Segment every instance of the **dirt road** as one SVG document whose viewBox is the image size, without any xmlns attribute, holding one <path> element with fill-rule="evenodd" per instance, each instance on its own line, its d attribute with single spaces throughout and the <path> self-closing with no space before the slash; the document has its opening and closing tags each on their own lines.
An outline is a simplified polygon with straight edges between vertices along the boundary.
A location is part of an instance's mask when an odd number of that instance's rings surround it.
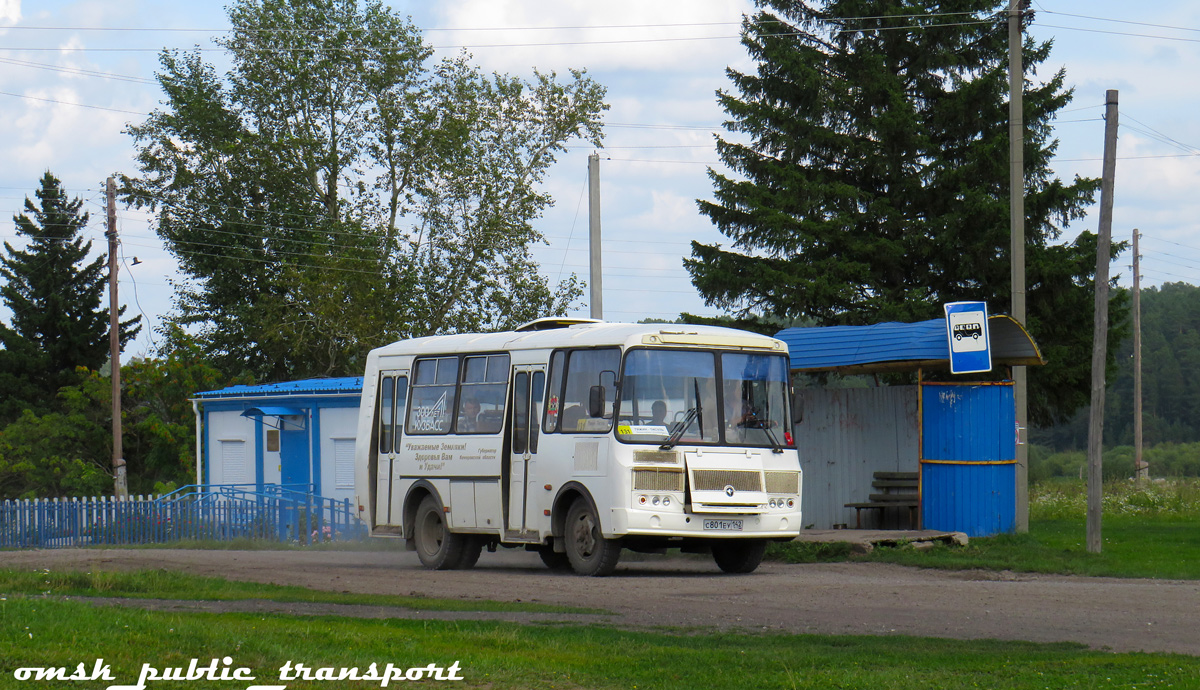
<svg viewBox="0 0 1200 690">
<path fill-rule="evenodd" d="M 751 576 L 722 575 L 709 559 L 674 557 L 623 563 L 612 578 L 586 578 L 548 572 L 535 555 L 518 552 L 485 553 L 474 571 L 429 572 L 421 569 L 413 553 L 396 552 L 124 550 L 0 551 L 0 564 L 8 567 L 64 569 L 132 569 L 161 568 L 249 581 L 299 585 L 316 589 L 467 599 L 479 598 L 594 607 L 611 613 L 585 619 L 618 626 L 649 627 L 662 626 L 833 634 L 903 634 L 966 639 L 989 638 L 1045 642 L 1070 641 L 1121 651 L 1167 651 L 1200 656 L 1200 582 L 1072 577 L 979 572 L 941 572 L 870 563 L 803 565 L 765 564 Z M 416 614 L 407 610 L 352 607 L 335 611 L 347 615 L 411 617 L 465 617 L 460 614 Z M 581 620 L 572 616 L 515 614 L 464 614 L 468 617 L 516 620 Z M 335 612 L 280 604 L 267 609 L 304 613 Z"/>
</svg>

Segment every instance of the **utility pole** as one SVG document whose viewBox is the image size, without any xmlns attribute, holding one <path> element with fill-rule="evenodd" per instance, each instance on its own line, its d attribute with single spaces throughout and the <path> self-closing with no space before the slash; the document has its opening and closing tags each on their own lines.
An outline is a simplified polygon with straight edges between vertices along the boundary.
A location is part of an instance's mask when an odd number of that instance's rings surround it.
<svg viewBox="0 0 1200 690">
<path fill-rule="evenodd" d="M 1111 261 L 1111 231 L 1118 119 L 1118 90 L 1107 90 L 1106 98 L 1104 154 L 1095 282 L 1095 306 L 1091 401 L 1088 453 L 1087 522 L 1087 552 L 1101 553 L 1103 419 L 1105 403 L 1105 373 L 1108 319 L 1108 299 L 1109 265 Z"/>
<path fill-rule="evenodd" d="M 1140 297 L 1140 276 L 1139 229 L 1134 229 L 1132 238 L 1133 258 L 1133 320 L 1134 376 L 1134 418 L 1135 476 L 1140 483 L 1149 480 L 1148 465 L 1143 458 L 1142 393 L 1142 361 L 1141 338 Z"/>
<path fill-rule="evenodd" d="M 588 159 L 589 197 L 590 262 L 589 286 L 590 290 L 590 313 L 592 319 L 603 320 L 602 293 L 600 203 L 599 154 L 591 154 Z"/>
<path fill-rule="evenodd" d="M 106 190 L 107 212 L 107 227 L 106 236 L 108 240 L 109 259 L 110 333 L 110 360 L 112 391 L 112 463 L 114 470 L 114 495 L 118 498 L 128 498 L 128 490 L 125 461 L 123 457 L 120 382 L 120 351 L 118 293 L 117 225 L 115 201 L 115 180 L 111 176 L 107 179 Z"/>
<path fill-rule="evenodd" d="M 1023 105 L 1022 20 L 1023 0 L 1011 0 L 1008 11 L 1010 116 L 1010 248 L 1011 315 L 1023 328 L 1026 324 L 1026 281 L 1025 270 L 1023 146 L 1024 142 Z M 1012 370 L 1017 432 L 1015 476 L 1016 526 L 1017 532 L 1028 532 L 1028 446 L 1020 437 L 1021 432 L 1028 429 L 1027 370 L 1026 366 L 1014 366 Z"/>
</svg>

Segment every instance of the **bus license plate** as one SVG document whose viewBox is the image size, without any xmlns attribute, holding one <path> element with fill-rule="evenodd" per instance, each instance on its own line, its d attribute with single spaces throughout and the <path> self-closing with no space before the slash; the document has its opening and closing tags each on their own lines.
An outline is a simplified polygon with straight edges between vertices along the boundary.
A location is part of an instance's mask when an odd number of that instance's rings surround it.
<svg viewBox="0 0 1200 690">
<path fill-rule="evenodd" d="M 739 519 L 721 520 L 705 519 L 702 527 L 706 530 L 742 531 L 743 527 L 743 521 Z"/>
</svg>

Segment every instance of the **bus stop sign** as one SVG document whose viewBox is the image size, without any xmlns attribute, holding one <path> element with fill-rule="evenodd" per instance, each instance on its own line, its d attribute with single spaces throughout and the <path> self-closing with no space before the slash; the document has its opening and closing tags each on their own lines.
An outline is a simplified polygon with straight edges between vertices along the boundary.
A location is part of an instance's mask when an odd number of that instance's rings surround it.
<svg viewBox="0 0 1200 690">
<path fill-rule="evenodd" d="M 986 302 L 957 302 L 944 305 L 946 317 L 951 373 L 956 374 L 987 372 L 991 370 L 990 345 L 987 323 Z"/>
</svg>

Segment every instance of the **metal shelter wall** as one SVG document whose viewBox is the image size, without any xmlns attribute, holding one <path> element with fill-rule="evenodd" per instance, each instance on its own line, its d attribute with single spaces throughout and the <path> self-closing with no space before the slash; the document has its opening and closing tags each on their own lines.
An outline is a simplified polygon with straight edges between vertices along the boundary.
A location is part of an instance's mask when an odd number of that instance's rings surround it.
<svg viewBox="0 0 1200 690">
<path fill-rule="evenodd" d="M 987 536 L 1015 530 L 1015 506 L 1016 421 L 1012 381 L 991 383 L 925 383 L 921 385 L 922 449 L 921 462 L 922 524 L 927 529 L 965 532 L 969 536 Z"/>
<path fill-rule="evenodd" d="M 871 490 L 874 471 L 918 471 L 919 451 L 918 400 L 916 386 L 892 386 L 886 387 L 837 389 L 809 388 L 797 389 L 795 403 L 803 420 L 793 428 L 804 477 L 802 500 L 804 527 L 824 529 L 855 524 L 854 508 L 845 508 L 846 503 L 866 500 Z"/>
</svg>

